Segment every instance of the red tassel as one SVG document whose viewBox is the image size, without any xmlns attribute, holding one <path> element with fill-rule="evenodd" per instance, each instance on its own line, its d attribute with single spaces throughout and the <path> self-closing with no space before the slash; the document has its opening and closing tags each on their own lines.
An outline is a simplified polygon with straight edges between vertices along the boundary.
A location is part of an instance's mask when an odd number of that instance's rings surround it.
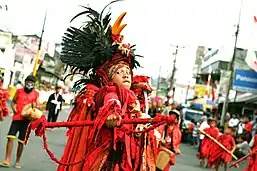
<svg viewBox="0 0 257 171">
<path fill-rule="evenodd" d="M 116 147 L 117 137 L 117 127 L 115 127 L 114 130 L 114 139 L 113 146 L 113 150 L 116 151 Z"/>
</svg>

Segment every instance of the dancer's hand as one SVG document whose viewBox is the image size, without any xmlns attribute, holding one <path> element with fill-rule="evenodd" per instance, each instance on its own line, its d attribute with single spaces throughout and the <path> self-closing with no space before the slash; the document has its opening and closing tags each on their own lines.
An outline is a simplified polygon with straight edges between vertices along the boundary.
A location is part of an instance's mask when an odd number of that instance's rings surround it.
<svg viewBox="0 0 257 171">
<path fill-rule="evenodd" d="M 180 155 L 181 153 L 180 149 L 178 147 L 175 151 L 176 155 Z"/>
<path fill-rule="evenodd" d="M 120 126 L 121 124 L 121 116 L 120 116 L 117 114 L 112 114 L 108 116 L 106 122 L 106 126 L 110 128 Z"/>
<path fill-rule="evenodd" d="M 163 139 L 161 139 L 162 144 L 165 144 L 167 142 Z"/>
</svg>

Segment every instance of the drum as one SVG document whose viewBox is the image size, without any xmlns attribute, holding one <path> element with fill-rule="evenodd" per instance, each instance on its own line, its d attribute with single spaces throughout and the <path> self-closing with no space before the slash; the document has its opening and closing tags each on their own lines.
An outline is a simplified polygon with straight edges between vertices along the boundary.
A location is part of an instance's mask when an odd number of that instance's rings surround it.
<svg viewBox="0 0 257 171">
<path fill-rule="evenodd" d="M 170 161 L 171 157 L 171 153 L 173 155 L 175 154 L 166 148 L 164 149 L 166 150 L 163 150 L 159 151 L 157 158 L 156 165 L 157 168 L 161 170 L 164 170 L 166 166 L 167 166 Z M 164 148 L 163 146 L 162 148 Z"/>
<path fill-rule="evenodd" d="M 31 120 L 37 119 L 41 118 L 41 117 L 43 114 L 43 112 L 36 108 L 32 108 L 32 106 L 33 105 L 29 104 L 25 106 L 22 111 L 21 116 L 24 118 Z"/>
</svg>

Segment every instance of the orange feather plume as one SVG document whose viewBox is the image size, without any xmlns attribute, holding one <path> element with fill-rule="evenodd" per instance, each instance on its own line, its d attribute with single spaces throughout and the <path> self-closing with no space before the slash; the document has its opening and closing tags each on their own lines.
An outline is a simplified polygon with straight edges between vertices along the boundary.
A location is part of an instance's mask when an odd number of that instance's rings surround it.
<svg viewBox="0 0 257 171">
<path fill-rule="evenodd" d="M 120 35 L 121 31 L 128 25 L 126 24 L 121 25 L 121 23 L 126 14 L 126 12 L 125 12 L 121 14 L 116 20 L 112 28 L 112 34 L 115 35 Z"/>
</svg>

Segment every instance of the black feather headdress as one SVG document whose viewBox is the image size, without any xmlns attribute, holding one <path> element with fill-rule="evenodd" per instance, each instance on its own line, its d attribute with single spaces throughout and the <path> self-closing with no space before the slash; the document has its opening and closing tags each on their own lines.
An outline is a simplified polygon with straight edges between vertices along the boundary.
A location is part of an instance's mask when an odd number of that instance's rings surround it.
<svg viewBox="0 0 257 171">
<path fill-rule="evenodd" d="M 110 25 L 111 17 L 111 12 L 108 12 L 105 16 L 104 13 L 106 8 L 111 4 L 121 0 L 115 0 L 110 3 L 99 13 L 91 8 L 83 6 L 86 10 L 76 15 L 71 21 L 78 17 L 82 15 L 86 15 L 89 20 L 84 23 L 82 27 L 78 28 L 72 27 L 68 28 L 63 38 L 62 46 L 61 61 L 72 67 L 72 73 L 82 73 L 87 76 L 89 80 L 103 84 L 106 84 L 108 80 L 108 76 L 106 76 L 107 69 L 111 66 L 118 62 L 124 62 L 130 66 L 131 70 L 141 65 L 135 60 L 136 56 L 140 56 L 134 54 L 135 49 L 128 44 L 122 44 L 123 37 L 119 34 L 126 25 L 120 25 L 122 20 L 126 14 L 126 13 L 121 14 L 116 21 L 113 26 Z"/>
</svg>

